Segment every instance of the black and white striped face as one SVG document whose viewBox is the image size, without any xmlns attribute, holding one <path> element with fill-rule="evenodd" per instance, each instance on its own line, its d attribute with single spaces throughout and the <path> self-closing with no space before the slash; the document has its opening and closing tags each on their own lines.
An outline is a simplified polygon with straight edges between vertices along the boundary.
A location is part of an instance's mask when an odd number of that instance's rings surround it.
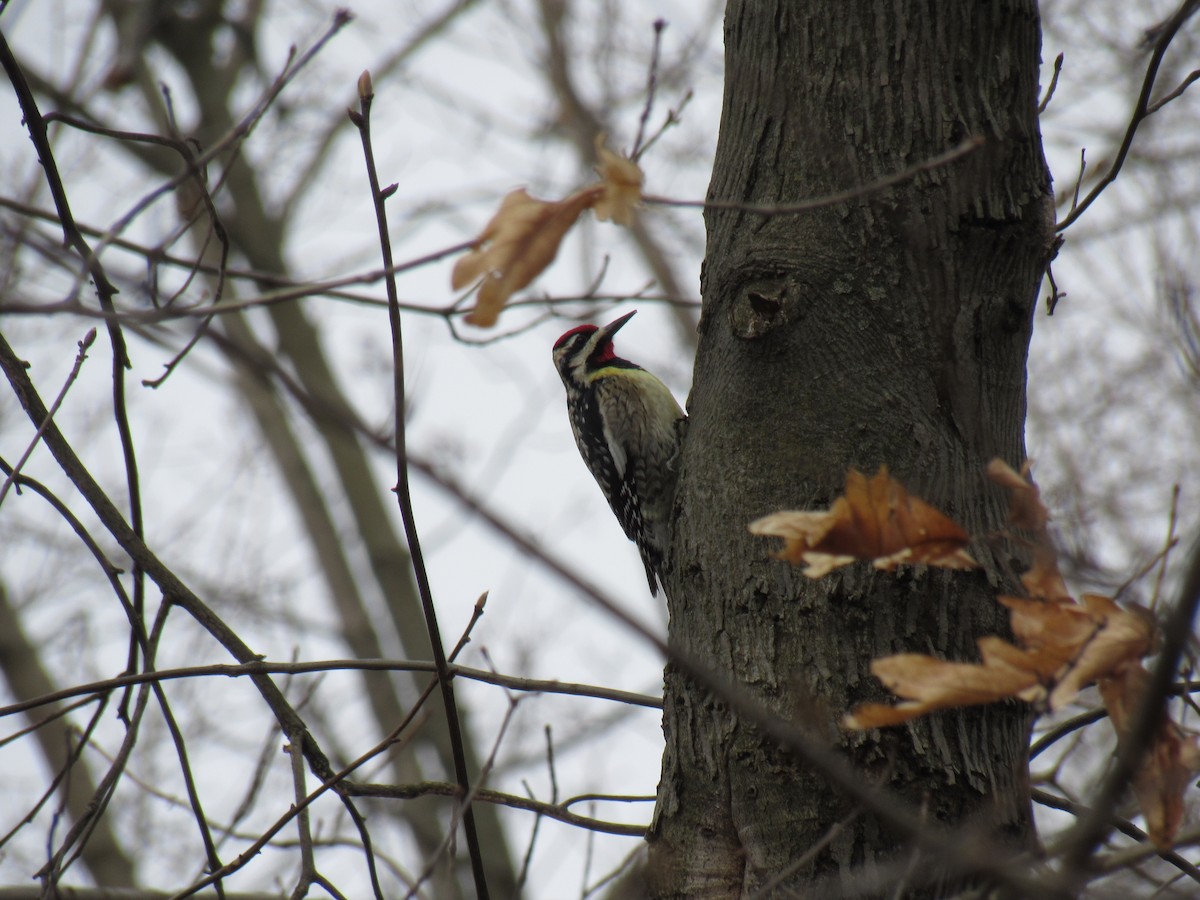
<svg viewBox="0 0 1200 900">
<path fill-rule="evenodd" d="M 595 339 L 600 330 L 595 325 L 581 325 L 563 334 L 554 345 L 553 352 L 554 363 L 564 382 L 581 384 L 585 382 L 584 375 L 587 365 L 587 358 L 594 349 Z"/>
<path fill-rule="evenodd" d="M 583 385 L 589 382 L 589 373 L 597 371 L 617 359 L 613 346 L 613 336 L 637 311 L 633 311 L 601 328 L 590 324 L 578 326 L 564 333 L 554 344 L 553 356 L 556 367 L 565 384 Z"/>
</svg>

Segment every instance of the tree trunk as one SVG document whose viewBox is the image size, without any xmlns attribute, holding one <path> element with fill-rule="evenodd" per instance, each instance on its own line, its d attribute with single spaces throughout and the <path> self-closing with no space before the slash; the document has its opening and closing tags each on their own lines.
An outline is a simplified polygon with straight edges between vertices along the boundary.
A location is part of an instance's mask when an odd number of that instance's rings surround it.
<svg viewBox="0 0 1200 900">
<path fill-rule="evenodd" d="M 1007 631 L 1007 617 L 994 599 L 1010 561 L 982 544 L 973 548 L 987 571 L 953 574 L 916 568 L 889 575 L 859 564 L 812 582 L 768 555 L 769 543 L 747 534 L 746 523 L 773 510 L 826 508 L 840 492 L 849 466 L 872 473 L 883 463 L 910 488 L 981 537 L 1003 526 L 1006 504 L 983 476 L 990 457 L 1022 462 L 1026 355 L 1038 288 L 1053 236 L 1052 194 L 1036 118 L 1041 26 L 1034 0 L 929 3 L 912 0 L 731 0 L 725 17 L 726 87 L 710 200 L 779 205 L 864 186 L 980 136 L 983 145 L 953 164 L 843 203 L 791 216 L 710 209 L 699 346 L 682 460 L 669 586 L 672 642 L 735 678 L 761 702 L 842 750 L 868 780 L 895 791 L 934 823 L 987 822 L 1010 842 L 1032 840 L 1026 756 L 1028 715 L 1012 704 L 935 715 L 912 725 L 858 735 L 839 732 L 838 717 L 859 702 L 888 696 L 868 671 L 872 658 L 909 650 L 974 661 L 977 636 Z M 856 811 L 856 807 L 669 666 L 666 678 L 666 746 L 650 855 L 651 894 L 658 897 L 738 897 L 761 888 Z M 849 887 L 889 893 L 910 860 L 905 841 L 863 809 L 785 882 L 830 897 Z M 924 869 L 909 884 L 917 895 L 938 896 L 956 886 Z"/>
</svg>

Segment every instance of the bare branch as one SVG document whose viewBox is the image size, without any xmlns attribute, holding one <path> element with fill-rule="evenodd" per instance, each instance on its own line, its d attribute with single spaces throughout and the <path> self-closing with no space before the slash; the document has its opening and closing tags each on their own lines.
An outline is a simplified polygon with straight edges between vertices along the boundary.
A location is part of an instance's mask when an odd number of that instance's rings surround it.
<svg viewBox="0 0 1200 900">
<path fill-rule="evenodd" d="M 192 895 L 210 884 L 215 884 L 244 866 L 284 828 L 296 816 L 329 790 L 334 790 L 357 818 L 357 810 L 350 801 L 350 793 L 355 786 L 346 779 L 355 771 L 393 746 L 401 735 L 417 717 L 422 707 L 437 685 L 436 677 L 425 689 L 404 718 L 393 730 L 374 746 L 337 772 L 330 772 L 321 785 L 302 800 L 296 803 L 253 842 L 238 858 L 217 871 L 212 872 L 172 899 L 179 900 Z M 369 834 L 359 816 L 355 821 L 367 852 L 373 889 L 380 890 Z M 457 644 L 451 659 L 467 644 L 471 631 L 480 619 L 485 598 L 481 597 L 469 622 Z"/>
<path fill-rule="evenodd" d="M 562 822 L 599 832 L 636 837 L 643 837 L 647 828 L 643 825 L 629 825 L 599 820 L 569 812 L 564 807 L 487 789 L 479 789 L 474 796 L 478 801 L 497 804 L 535 812 Z M 370 784 L 354 785 L 349 789 L 357 796 L 406 799 L 429 795 L 461 797 L 461 792 L 456 784 L 428 782 L 416 785 L 386 785 Z"/>
<path fill-rule="evenodd" d="M 471 793 L 464 743 L 453 684 L 448 672 L 446 657 L 416 524 L 409 485 L 405 430 L 407 396 L 405 390 L 403 337 L 395 275 L 389 274 L 386 279 L 393 360 L 395 419 L 394 439 L 396 451 L 397 475 L 396 493 L 438 677 L 447 723 L 456 779 L 464 795 L 462 822 L 472 866 L 476 892 L 479 900 L 488 900 L 489 895 L 482 851 L 470 802 Z M 396 187 L 380 188 L 370 133 L 370 114 L 374 93 L 369 73 L 364 71 L 358 81 L 360 108 L 358 115 L 351 113 L 350 118 L 360 133 L 376 218 L 382 258 L 386 269 L 392 269 L 393 261 L 385 204 Z"/>
<path fill-rule="evenodd" d="M 296 675 L 336 671 L 403 671 L 436 673 L 436 664 L 430 661 L 342 659 L 287 663 L 258 660 L 240 665 L 221 664 L 163 669 L 124 675 L 108 679 L 76 685 L 37 697 L 0 707 L 0 718 L 31 710 L 75 697 L 86 697 L 105 694 L 115 689 L 133 685 L 199 677 L 247 677 L 276 674 Z M 447 669 L 449 675 L 524 692 L 588 697 L 652 709 L 661 709 L 661 698 L 648 695 L 584 684 L 513 676 L 449 663 Z"/>
<path fill-rule="evenodd" d="M 650 195 L 642 196 L 646 203 L 668 206 L 739 211 L 767 217 L 796 214 L 827 207 L 874 194 L 907 181 L 922 173 L 942 168 L 968 155 L 983 146 L 985 141 L 981 136 L 965 140 L 950 150 L 893 174 L 859 187 L 795 203 L 774 205 L 750 204 L 732 201 L 685 201 Z"/>
<path fill-rule="evenodd" d="M 1187 20 L 1200 8 L 1200 0 L 1183 0 L 1180 6 L 1165 22 L 1153 29 L 1154 45 L 1141 88 L 1123 138 L 1110 168 L 1083 200 L 1074 204 L 1068 216 L 1056 225 L 1056 231 L 1062 232 L 1074 223 L 1118 176 L 1132 146 L 1134 138 L 1141 123 L 1154 111 L 1161 107 L 1161 103 L 1151 111 L 1149 102 L 1162 61 L 1174 37 Z M 1174 93 L 1174 97 L 1180 95 L 1194 78 L 1190 77 Z M 1173 96 L 1168 96 L 1163 102 L 1168 102 Z"/>
<path fill-rule="evenodd" d="M 255 661 L 258 657 L 225 622 L 221 619 L 167 567 L 155 556 L 124 519 L 112 502 L 80 461 L 53 421 L 42 438 L 65 473 L 85 498 L 114 539 L 155 582 L 171 602 L 186 611 L 238 660 L 244 663 Z M 305 756 L 318 777 L 326 778 L 334 774 L 326 757 L 307 730 L 302 720 L 267 675 L 253 675 L 252 679 L 268 706 L 286 730 L 303 735 Z M 4 372 L 27 415 L 36 425 L 48 419 L 47 411 L 21 362 L 0 333 L 0 371 Z M 358 816 L 349 799 L 342 797 L 351 815 Z"/>
<path fill-rule="evenodd" d="M 1164 851 L 1154 848 L 1147 834 L 1131 822 L 1115 814 L 1110 816 L 1109 823 L 1128 837 L 1146 846 L 1164 860 L 1170 863 L 1195 881 L 1200 882 L 1200 868 L 1191 863 L 1174 851 Z M 1069 812 L 1077 818 L 1093 815 L 1093 810 L 1042 790 L 1034 789 L 1030 793 L 1034 802 L 1046 807 Z"/>
<path fill-rule="evenodd" d="M 646 97 L 642 112 L 639 118 L 638 128 L 633 147 L 629 154 L 629 158 L 636 162 L 642 153 L 646 126 L 653 107 L 657 86 L 657 79 L 663 32 L 667 26 L 667 22 L 660 18 L 653 23 L 654 33 L 653 45 L 647 78 Z"/>
<path fill-rule="evenodd" d="M 72 368 L 48 412 L 48 417 L 37 429 L 33 438 L 14 466 L 6 473 L 6 477 L 0 488 L 0 505 L 2 505 L 5 496 L 36 447 L 43 433 L 62 403 L 71 386 L 77 378 L 90 348 L 96 337 L 96 331 L 93 327 L 78 343 L 78 351 Z"/>
<path fill-rule="evenodd" d="M 1037 111 L 1039 115 L 1045 112 L 1054 94 L 1062 70 L 1064 59 L 1064 54 L 1060 52 L 1055 59 L 1051 81 L 1044 97 L 1039 104 Z"/>
</svg>

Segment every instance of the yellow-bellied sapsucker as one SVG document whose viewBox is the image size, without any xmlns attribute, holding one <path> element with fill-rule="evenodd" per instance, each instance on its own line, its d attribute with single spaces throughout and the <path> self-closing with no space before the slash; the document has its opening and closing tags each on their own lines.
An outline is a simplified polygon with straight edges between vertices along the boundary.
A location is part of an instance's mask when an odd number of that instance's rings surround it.
<svg viewBox="0 0 1200 900">
<path fill-rule="evenodd" d="M 585 324 L 562 334 L 553 347 L 553 359 L 566 389 L 569 419 L 578 449 L 629 539 L 637 543 L 652 593 L 656 596 L 666 549 L 670 536 L 669 523 L 673 504 L 681 421 L 686 417 L 670 391 L 658 378 L 631 362 L 615 355 L 612 337 L 635 313 L 631 312 L 602 328 Z"/>
</svg>

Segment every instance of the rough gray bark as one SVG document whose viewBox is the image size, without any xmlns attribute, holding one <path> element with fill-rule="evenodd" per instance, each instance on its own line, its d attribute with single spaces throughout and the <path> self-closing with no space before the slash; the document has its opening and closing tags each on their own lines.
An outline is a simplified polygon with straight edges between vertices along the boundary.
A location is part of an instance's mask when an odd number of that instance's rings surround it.
<svg viewBox="0 0 1200 900">
<path fill-rule="evenodd" d="M 913 491 L 952 515 L 976 536 L 998 529 L 1006 518 L 1003 500 L 982 474 L 990 457 L 1022 462 L 1026 353 L 1038 287 L 1052 238 L 1052 193 L 1036 122 L 1040 28 L 1034 0 L 957 3 L 733 0 L 726 13 L 726 88 L 710 200 L 783 204 L 868 184 L 979 136 L 984 146 L 961 161 L 871 196 L 798 215 L 772 217 L 710 209 L 700 338 L 683 455 L 669 586 L 672 642 L 735 677 L 756 697 L 821 740 L 840 745 L 861 772 L 943 823 L 983 820 L 1017 843 L 1032 838 L 1025 753 L 1028 721 L 1023 711 L 1007 705 L 947 713 L 904 727 L 860 735 L 838 733 L 837 718 L 858 702 L 886 696 L 867 668 L 872 658 L 906 650 L 974 660 L 976 636 L 1005 631 L 1007 618 L 993 599 L 1008 563 L 977 546 L 988 572 L 878 574 L 861 564 L 814 582 L 767 556 L 769 544 L 746 533 L 747 522 L 778 509 L 824 509 L 840 492 L 849 466 L 872 473 L 883 463 Z M 668 666 L 664 727 L 667 743 L 648 868 L 654 897 L 743 897 L 802 856 L 855 807 Z M 864 810 L 787 882 L 792 888 L 822 882 L 821 897 L 889 860 L 906 861 L 905 842 Z M 934 877 L 916 895 L 949 890 Z M 891 892 L 884 867 L 878 889 Z"/>
</svg>

